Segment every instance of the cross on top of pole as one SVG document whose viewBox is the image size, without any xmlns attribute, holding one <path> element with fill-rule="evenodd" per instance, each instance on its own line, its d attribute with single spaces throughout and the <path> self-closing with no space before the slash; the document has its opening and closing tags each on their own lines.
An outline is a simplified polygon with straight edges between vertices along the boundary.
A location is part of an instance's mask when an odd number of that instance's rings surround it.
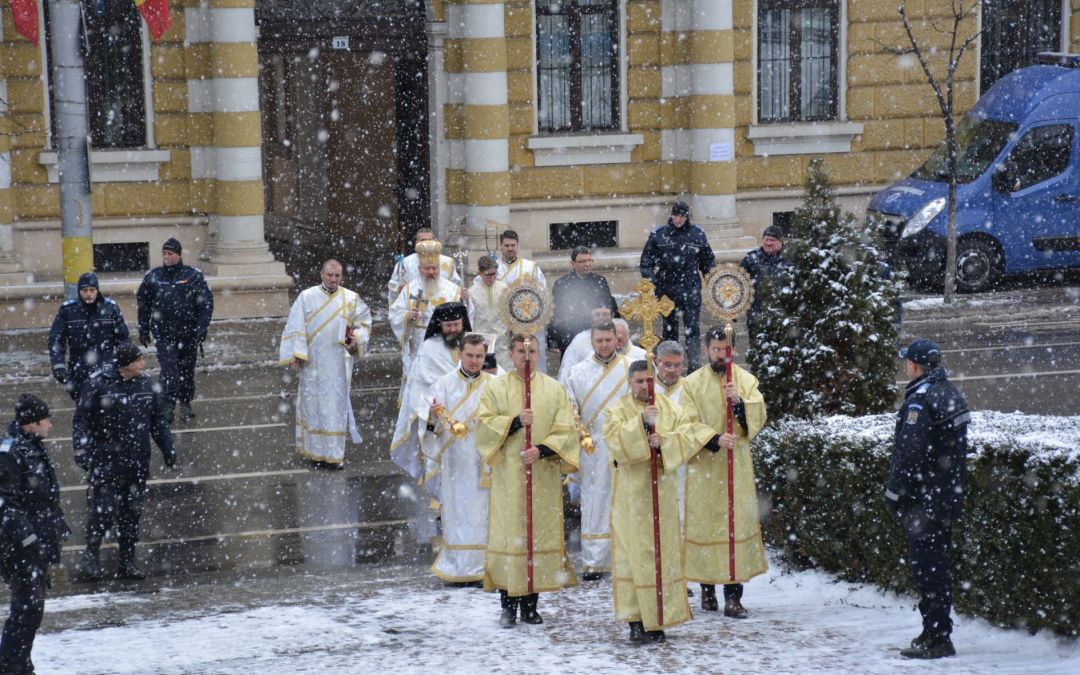
<svg viewBox="0 0 1080 675">
<path fill-rule="evenodd" d="M 647 279 L 642 278 L 636 286 L 637 298 L 633 300 L 626 300 L 619 306 L 620 313 L 627 318 L 641 320 L 643 329 L 643 335 L 639 342 L 651 358 L 654 349 L 661 340 L 654 334 L 653 323 L 658 317 L 669 315 L 675 308 L 674 302 L 666 296 L 656 297 L 654 284 Z"/>
</svg>

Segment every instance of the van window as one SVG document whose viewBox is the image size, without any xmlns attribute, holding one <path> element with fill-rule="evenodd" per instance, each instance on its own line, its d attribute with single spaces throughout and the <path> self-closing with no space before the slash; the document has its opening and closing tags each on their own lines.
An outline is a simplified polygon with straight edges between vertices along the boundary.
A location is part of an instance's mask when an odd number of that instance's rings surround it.
<svg viewBox="0 0 1080 675">
<path fill-rule="evenodd" d="M 958 182 L 967 183 L 980 176 L 999 154 L 1018 127 L 1015 123 L 968 117 L 964 117 L 956 127 Z M 946 145 L 942 143 L 920 168 L 912 174 L 914 178 L 931 181 L 947 181 L 949 177 Z"/>
<path fill-rule="evenodd" d="M 1060 174 L 1069 166 L 1073 141 L 1073 127 L 1068 124 L 1042 126 L 1031 129 L 1021 138 L 1010 152 L 1006 165 L 1015 179 L 1013 191 L 1017 191 L 1044 181 Z"/>
</svg>

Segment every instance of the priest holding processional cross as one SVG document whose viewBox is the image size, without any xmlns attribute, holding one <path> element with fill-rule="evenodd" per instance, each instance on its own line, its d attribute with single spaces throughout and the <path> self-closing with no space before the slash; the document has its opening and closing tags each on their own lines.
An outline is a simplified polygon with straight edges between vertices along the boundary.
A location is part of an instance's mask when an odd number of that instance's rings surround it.
<svg viewBox="0 0 1080 675">
<path fill-rule="evenodd" d="M 576 472 L 579 465 L 579 442 L 569 397 L 559 382 L 536 370 L 537 356 L 533 335 L 547 324 L 551 306 L 543 288 L 530 277 L 520 277 L 509 285 L 503 296 L 503 320 L 511 328 L 510 353 L 515 370 L 490 380 L 481 393 L 476 422 L 476 448 L 491 473 L 488 530 L 484 567 L 484 590 L 500 592 L 502 611 L 499 622 L 504 629 L 516 626 L 518 615 L 525 624 L 539 624 L 544 622 L 537 610 L 539 593 L 561 590 L 577 583 L 566 552 L 563 530 L 563 503 L 562 474 Z"/>
<path fill-rule="evenodd" d="M 767 566 L 759 521 L 755 479 L 750 443 L 766 422 L 765 404 L 755 377 L 734 363 L 733 320 L 746 312 L 753 299 L 752 279 L 739 266 L 718 265 L 706 278 L 703 288 L 703 300 L 707 310 L 724 321 L 724 325 L 711 329 L 707 335 L 706 346 L 710 364 L 685 377 L 680 402 L 690 420 L 706 424 L 716 435 L 707 446 L 708 452 L 699 452 L 687 463 L 686 480 L 684 534 L 685 567 L 687 580 L 702 583 L 701 607 L 707 611 L 720 610 L 714 587 L 721 583 L 724 593 L 724 615 L 731 618 L 746 618 L 748 614 L 741 602 L 744 582 L 767 571 Z"/>
<path fill-rule="evenodd" d="M 646 350 L 646 361 L 635 361 L 628 367 L 628 392 L 608 407 L 603 432 L 613 468 L 611 511 L 612 577 L 616 621 L 630 623 L 630 641 L 664 641 L 664 630 L 691 619 L 681 553 L 682 538 L 678 508 L 678 468 L 709 444 L 714 434 L 704 425 L 692 423 L 679 406 L 654 391 L 653 350 L 659 342 L 652 323 L 674 310 L 674 304 L 668 297 L 656 298 L 652 282 L 642 278 L 637 287 L 637 298 L 620 305 L 621 315 L 642 321 L 643 333 L 640 343 Z"/>
</svg>

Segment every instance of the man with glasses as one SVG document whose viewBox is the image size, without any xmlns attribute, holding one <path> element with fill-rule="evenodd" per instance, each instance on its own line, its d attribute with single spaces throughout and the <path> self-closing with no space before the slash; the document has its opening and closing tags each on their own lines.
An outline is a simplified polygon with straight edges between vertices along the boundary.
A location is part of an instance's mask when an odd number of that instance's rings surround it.
<svg viewBox="0 0 1080 675">
<path fill-rule="evenodd" d="M 494 351 L 498 364 L 507 369 L 511 368 L 507 339 L 507 328 L 503 322 L 500 312 L 500 299 L 506 288 L 506 284 L 497 279 L 499 266 L 496 258 L 486 255 L 478 260 L 478 274 L 469 288 L 469 296 L 472 300 L 471 306 L 470 321 L 474 332 L 494 337 Z"/>
<path fill-rule="evenodd" d="M 579 246 L 574 248 L 571 254 L 572 271 L 557 280 L 553 286 L 554 315 L 548 327 L 548 343 L 550 347 L 555 347 L 564 355 L 569 344 L 577 334 L 591 327 L 591 313 L 594 308 L 601 307 L 610 308 L 613 317 L 618 317 L 617 307 L 606 279 L 602 276 L 592 272 L 593 258 L 590 249 L 584 246 Z"/>
</svg>

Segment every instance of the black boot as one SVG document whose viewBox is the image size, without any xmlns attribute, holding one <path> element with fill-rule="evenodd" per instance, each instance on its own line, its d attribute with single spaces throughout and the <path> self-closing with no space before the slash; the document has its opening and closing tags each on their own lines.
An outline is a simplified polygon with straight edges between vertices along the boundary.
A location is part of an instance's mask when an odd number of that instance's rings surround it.
<svg viewBox="0 0 1080 675">
<path fill-rule="evenodd" d="M 926 639 L 916 646 L 913 640 L 913 644 L 910 648 L 901 650 L 901 655 L 907 658 L 920 659 L 936 659 L 955 656 L 956 652 L 949 636 L 938 637 L 928 636 Z"/>
<path fill-rule="evenodd" d="M 729 598 L 725 600 L 724 613 L 725 616 L 730 618 L 743 619 L 748 618 L 748 612 L 741 604 L 740 600 L 735 598 Z"/>
<path fill-rule="evenodd" d="M 657 630 L 655 631 L 646 631 L 644 634 L 644 642 L 663 642 L 666 640 L 666 636 L 663 630 Z"/>
<path fill-rule="evenodd" d="M 702 609 L 706 611 L 719 611 L 719 605 L 716 596 L 716 590 L 715 585 L 709 584 L 701 584 L 702 595 L 701 602 Z"/>
<path fill-rule="evenodd" d="M 645 634 L 642 621 L 635 621 L 629 623 L 630 633 L 629 641 L 633 642 L 642 642 Z"/>
<path fill-rule="evenodd" d="M 193 410 L 189 401 L 185 401 L 181 400 L 179 403 L 179 409 L 181 418 L 186 421 L 191 419 L 195 417 L 196 415 Z"/>
<path fill-rule="evenodd" d="M 500 628 L 510 628 L 516 625 L 517 613 L 517 607 L 520 599 L 509 597 L 508 592 L 504 590 L 500 590 L 500 596 L 502 611 L 499 621 Z"/>
<path fill-rule="evenodd" d="M 103 575 L 100 563 L 99 552 L 101 542 L 101 538 L 88 538 L 82 559 L 79 563 L 77 569 L 82 578 L 89 581 L 98 581 L 102 579 Z"/>
<path fill-rule="evenodd" d="M 924 629 L 919 635 L 911 640 L 910 647 L 917 649 L 922 649 L 929 640 L 929 633 Z"/>
<path fill-rule="evenodd" d="M 135 551 L 133 545 L 129 547 L 126 546 L 121 548 L 120 557 L 120 562 L 118 574 L 118 578 L 133 580 L 141 580 L 145 579 L 147 575 L 135 562 Z"/>
<path fill-rule="evenodd" d="M 535 625 L 542 624 L 544 619 L 537 613 L 538 596 L 537 592 L 521 598 L 521 617 L 523 622 L 528 624 Z"/>
</svg>

